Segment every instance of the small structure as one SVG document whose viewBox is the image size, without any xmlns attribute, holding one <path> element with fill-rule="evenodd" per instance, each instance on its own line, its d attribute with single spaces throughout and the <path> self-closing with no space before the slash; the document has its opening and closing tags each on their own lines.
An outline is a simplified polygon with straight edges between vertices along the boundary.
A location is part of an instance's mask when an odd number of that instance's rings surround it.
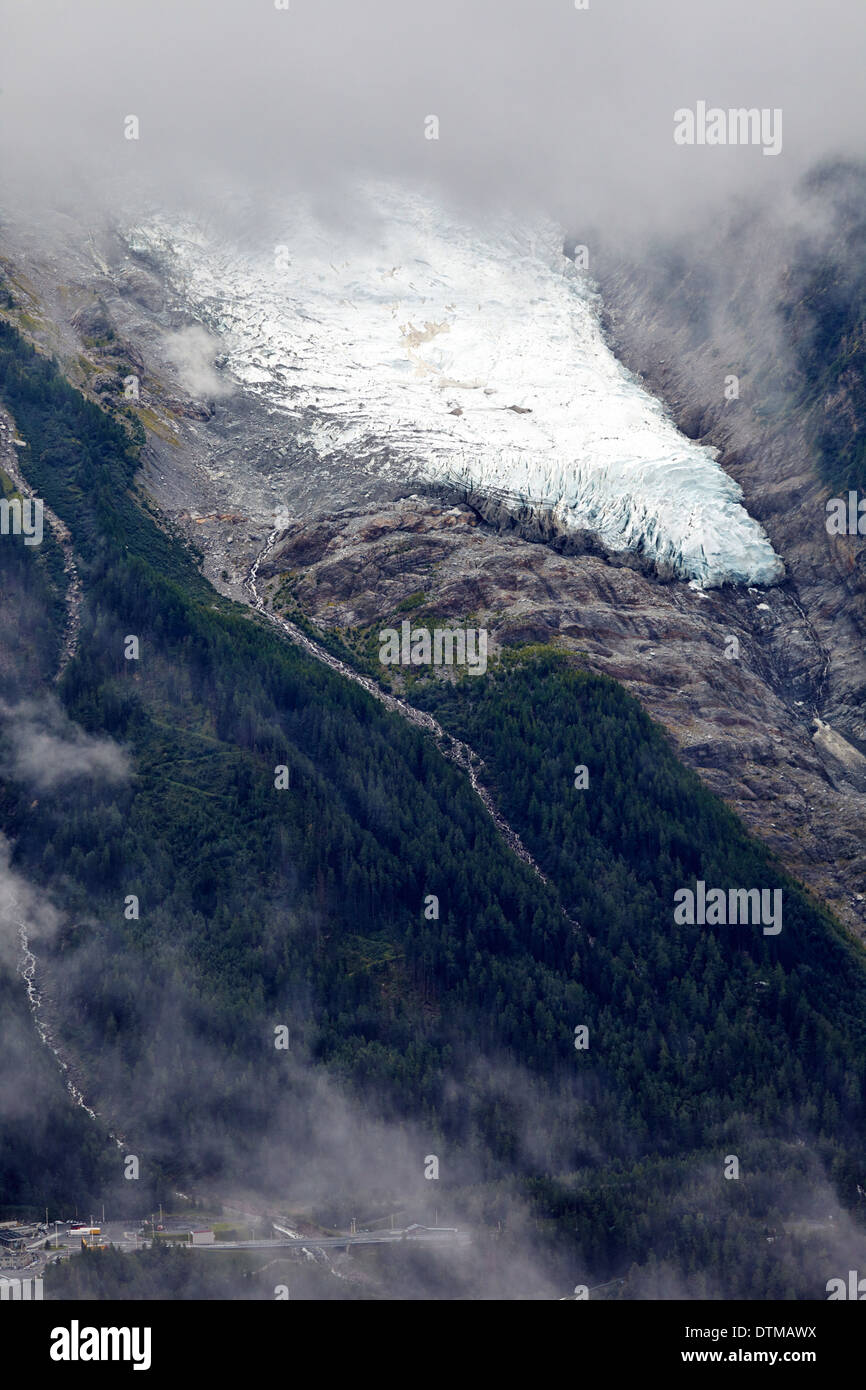
<svg viewBox="0 0 866 1390">
<path fill-rule="evenodd" d="M 213 1230 L 194 1230 L 190 1232 L 191 1245 L 195 1246 L 212 1245 L 215 1241 L 215 1236 Z"/>
</svg>

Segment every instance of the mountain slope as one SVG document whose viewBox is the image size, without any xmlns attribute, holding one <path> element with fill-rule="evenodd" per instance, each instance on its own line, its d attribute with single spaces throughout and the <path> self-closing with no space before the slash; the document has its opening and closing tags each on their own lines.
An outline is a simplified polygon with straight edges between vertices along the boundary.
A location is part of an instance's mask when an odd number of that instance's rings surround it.
<svg viewBox="0 0 866 1390">
<path fill-rule="evenodd" d="M 333 1203 L 371 1189 L 429 1202 L 423 1155 L 442 1157 L 436 1201 L 484 1226 L 502 1218 L 519 1233 L 524 1209 L 553 1220 L 553 1250 L 526 1242 L 561 1277 L 630 1275 L 632 1293 L 648 1278 L 661 1222 L 674 1275 L 745 1296 L 820 1296 L 827 1241 L 841 1260 L 849 1235 L 819 1234 L 804 1260 L 794 1228 L 829 1200 L 856 1207 L 862 1171 L 866 997 L 863 953 L 676 760 L 664 736 L 619 687 L 542 654 L 482 680 L 428 692 L 427 702 L 484 757 L 493 794 L 549 876 L 549 887 L 509 851 L 462 774 L 420 733 L 208 589 L 184 545 L 159 526 L 135 486 L 136 450 L 121 427 L 75 393 L 11 328 L 0 326 L 0 395 L 25 443 L 20 469 L 70 528 L 83 587 L 79 648 L 57 687 L 63 711 L 47 702 L 47 663 L 19 674 L 20 701 L 4 715 L 2 827 L 14 844 L 13 871 L 49 898 L 59 923 L 33 935 L 55 1029 L 100 1109 L 142 1158 L 146 1178 L 254 1184 L 270 1194 Z M 785 889 L 785 928 L 778 939 L 747 929 L 676 928 L 672 892 L 694 880 Z M 3 543 L 0 563 L 31 574 L 13 591 L 37 605 L 59 651 L 65 611 L 35 573 L 43 557 Z M 706 1219 L 729 1245 L 696 1239 L 688 1197 L 697 1182 Z M 743 1188 L 723 1180 L 723 1158 L 741 1154 Z M 591 794 L 573 788 L 574 763 L 589 765 Z M 272 1046 L 277 1024 L 292 1029 L 288 1055 Z M 50 757 L 51 773 L 28 753 L 27 738 Z M 590 1027 L 590 1049 L 575 1051 L 577 1025 Z M 669 1194 L 675 1215 L 662 1215 L 653 1190 Z M 606 1189 L 620 1192 L 611 1233 Z M 289 768 L 289 788 L 275 789 L 275 767 Z M 130 634 L 141 641 L 137 661 L 123 655 Z M 128 895 L 139 898 L 140 917 L 123 915 Z M 763 1231 L 769 1223 L 780 1236 L 768 1255 Z M 439 898 L 439 917 L 424 913 L 428 894 Z"/>
</svg>

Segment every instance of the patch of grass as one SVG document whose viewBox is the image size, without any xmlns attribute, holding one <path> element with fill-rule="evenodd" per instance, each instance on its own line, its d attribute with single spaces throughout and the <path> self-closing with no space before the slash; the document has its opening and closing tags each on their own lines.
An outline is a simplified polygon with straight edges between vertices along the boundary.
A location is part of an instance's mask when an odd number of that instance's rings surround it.
<svg viewBox="0 0 866 1390">
<path fill-rule="evenodd" d="M 179 445 L 180 441 L 178 436 L 154 410 L 148 407 L 137 407 L 134 412 L 140 423 L 148 430 L 160 438 L 176 447 Z"/>
<path fill-rule="evenodd" d="M 418 590 L 413 593 L 401 601 L 396 610 L 399 614 L 409 612 L 422 606 L 426 598 L 425 590 Z"/>
</svg>

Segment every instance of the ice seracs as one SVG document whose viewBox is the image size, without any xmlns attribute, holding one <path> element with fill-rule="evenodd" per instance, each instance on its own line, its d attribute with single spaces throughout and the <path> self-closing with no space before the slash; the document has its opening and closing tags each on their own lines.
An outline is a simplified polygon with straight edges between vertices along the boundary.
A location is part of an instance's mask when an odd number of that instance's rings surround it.
<svg viewBox="0 0 866 1390">
<path fill-rule="evenodd" d="M 727 582 L 769 584 L 783 577 L 783 567 L 759 524 L 744 510 L 741 489 L 719 466 L 714 450 L 693 443 L 679 432 L 664 409 L 618 361 L 604 340 L 593 288 L 563 253 L 562 231 L 550 223 L 529 231 L 505 219 L 474 223 L 402 188 L 376 186 L 354 194 L 363 214 L 352 229 L 337 231 L 297 200 L 281 219 L 279 242 L 234 244 L 219 233 L 159 217 L 129 233 L 130 246 L 156 257 L 188 308 L 223 337 L 228 369 L 251 391 L 261 393 L 289 415 L 294 436 L 331 464 L 348 455 L 380 472 L 454 482 L 553 514 L 564 529 L 592 529 L 611 549 L 639 551 L 702 588 Z"/>
</svg>

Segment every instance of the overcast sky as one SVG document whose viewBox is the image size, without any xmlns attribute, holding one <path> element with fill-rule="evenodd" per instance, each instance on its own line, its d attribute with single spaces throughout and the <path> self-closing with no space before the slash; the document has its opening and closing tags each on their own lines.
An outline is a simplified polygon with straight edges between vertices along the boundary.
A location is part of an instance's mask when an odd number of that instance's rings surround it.
<svg viewBox="0 0 866 1390">
<path fill-rule="evenodd" d="M 589 0 L 589 10 L 577 10 L 573 0 L 289 0 L 289 10 L 277 10 L 273 0 L 149 0 L 136 5 L 110 0 L 1 0 L 0 13 L 0 150 L 7 170 L 23 172 L 32 191 L 59 197 L 83 187 L 108 199 L 117 197 L 117 177 L 147 180 L 167 202 L 195 194 L 218 207 L 224 187 L 281 192 L 299 184 L 339 197 L 339 180 L 349 170 L 436 179 L 465 198 L 537 206 L 578 223 L 587 212 L 637 227 L 664 213 L 674 219 L 742 189 L 793 180 L 817 156 L 861 152 L 864 133 L 863 62 L 866 51 L 865 0 Z M 712 105 L 783 109 L 783 151 L 778 158 L 763 157 L 760 148 L 683 148 L 673 144 L 674 111 L 702 100 Z M 124 139 L 124 118 L 138 116 L 140 140 Z M 439 140 L 425 139 L 425 117 L 439 117 Z"/>
</svg>

